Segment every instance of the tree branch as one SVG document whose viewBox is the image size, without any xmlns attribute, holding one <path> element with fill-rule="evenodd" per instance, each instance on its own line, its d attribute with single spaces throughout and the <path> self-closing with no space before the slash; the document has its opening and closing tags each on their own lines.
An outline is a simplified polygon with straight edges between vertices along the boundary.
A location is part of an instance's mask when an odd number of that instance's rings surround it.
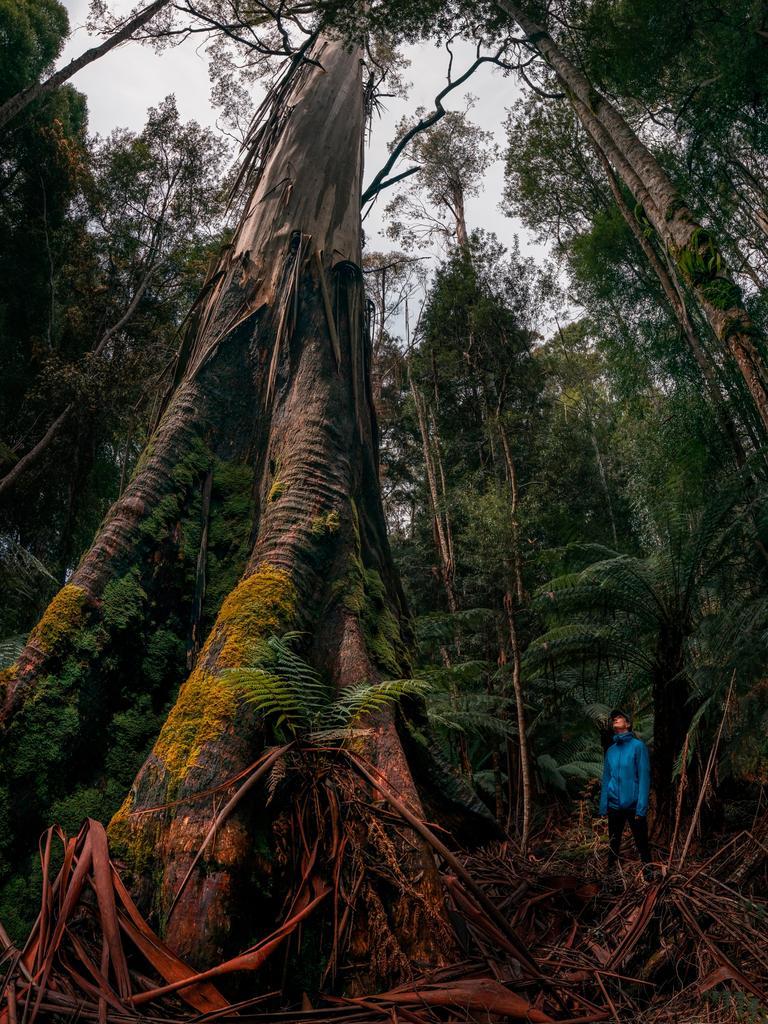
<svg viewBox="0 0 768 1024">
<path fill-rule="evenodd" d="M 157 13 L 168 4 L 169 0 L 156 0 L 134 17 L 125 22 L 123 27 L 98 46 L 89 49 L 50 76 L 45 81 L 35 83 L 13 96 L 0 106 L 0 128 L 6 125 L 10 120 L 30 103 L 59 86 L 70 78 L 78 71 L 128 39 Z"/>
<path fill-rule="evenodd" d="M 489 63 L 506 68 L 511 67 L 500 59 L 509 42 L 519 42 L 514 38 L 509 40 L 492 56 L 479 56 L 459 78 L 449 82 L 435 97 L 434 110 L 428 115 L 417 122 L 400 140 L 393 149 L 388 159 L 361 196 L 361 205 L 365 205 L 378 195 L 380 191 L 404 177 L 415 172 L 419 168 L 413 168 L 404 174 L 388 179 L 388 175 L 403 152 L 414 137 L 421 132 L 433 126 L 447 113 L 442 102 L 448 94 L 468 80 L 481 65 Z"/>
</svg>

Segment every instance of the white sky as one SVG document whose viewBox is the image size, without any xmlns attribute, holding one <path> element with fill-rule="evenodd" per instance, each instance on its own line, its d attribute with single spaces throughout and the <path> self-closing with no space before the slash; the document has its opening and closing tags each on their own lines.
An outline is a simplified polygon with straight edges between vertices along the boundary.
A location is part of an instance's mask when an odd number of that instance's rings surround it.
<svg viewBox="0 0 768 1024">
<path fill-rule="evenodd" d="M 147 108 L 160 102 L 167 95 L 174 92 L 181 117 L 215 127 L 217 114 L 210 102 L 206 57 L 197 40 L 190 40 L 159 55 L 147 45 L 124 44 L 77 74 L 71 83 L 87 95 L 91 131 L 104 135 L 119 126 L 139 131 L 144 124 Z M 407 100 L 387 100 L 388 109 L 375 125 L 366 157 L 366 184 L 387 158 L 387 144 L 393 138 L 396 121 L 420 105 L 432 110 L 436 94 L 446 82 L 447 54 L 429 43 L 407 49 L 411 64 L 404 76 L 412 85 Z M 469 118 L 493 134 L 498 144 L 503 146 L 506 111 L 520 94 L 514 77 L 504 78 L 499 70 L 484 64 L 466 84 L 447 97 L 445 107 L 457 110 L 466 108 L 468 94 L 478 98 Z M 542 258 L 544 249 L 532 241 L 519 222 L 504 216 L 498 207 L 503 187 L 503 165 L 499 160 L 489 169 L 482 195 L 467 199 L 468 226 L 494 231 L 505 246 L 518 234 L 523 251 Z M 95 42 L 84 27 L 89 0 L 62 0 L 69 13 L 72 33 L 60 60 L 63 64 Z M 391 241 L 379 234 L 383 231 L 381 212 L 394 190 L 386 190 L 365 223 L 368 248 L 372 250 L 393 248 Z M 474 59 L 474 48 L 457 46 L 453 77 L 458 77 Z M 110 8 L 117 13 L 130 9 L 132 0 L 112 0 Z"/>
</svg>

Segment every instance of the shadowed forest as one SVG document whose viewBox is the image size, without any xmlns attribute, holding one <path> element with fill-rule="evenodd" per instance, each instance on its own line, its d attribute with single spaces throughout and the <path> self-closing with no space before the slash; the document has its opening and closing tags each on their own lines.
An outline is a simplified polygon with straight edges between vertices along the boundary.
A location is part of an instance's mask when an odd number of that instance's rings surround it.
<svg viewBox="0 0 768 1024">
<path fill-rule="evenodd" d="M 768 1023 L 768 6 L 759 0 L 273 0 L 160 0 L 138 4 L 90 0 L 87 41 L 73 23 L 74 0 L 0 0 L 0 1024 L 52 1021 L 301 1024 L 487 1024 L 492 1021 L 732 1024 Z M 111 51 L 168 58 L 192 45 L 210 79 L 213 124 L 183 119 L 175 96 L 158 94 L 141 127 L 93 131 L 79 72 L 98 66 L 108 91 Z M 403 112 L 380 164 L 368 158 L 391 107 Z M 493 131 L 479 122 L 491 89 L 507 111 Z M 410 81 L 428 82 L 431 105 L 412 102 Z M 492 207 L 499 236 L 472 218 Z"/>
</svg>

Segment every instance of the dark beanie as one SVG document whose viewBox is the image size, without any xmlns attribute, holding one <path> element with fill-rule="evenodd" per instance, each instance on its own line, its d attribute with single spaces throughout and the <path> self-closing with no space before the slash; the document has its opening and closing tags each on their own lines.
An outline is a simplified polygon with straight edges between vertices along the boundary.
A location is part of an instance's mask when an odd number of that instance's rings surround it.
<svg viewBox="0 0 768 1024">
<path fill-rule="evenodd" d="M 609 721 L 612 722 L 618 717 L 622 717 L 626 719 L 628 723 L 631 723 L 632 719 L 630 714 L 620 709 L 615 709 L 611 711 L 609 717 Z"/>
</svg>

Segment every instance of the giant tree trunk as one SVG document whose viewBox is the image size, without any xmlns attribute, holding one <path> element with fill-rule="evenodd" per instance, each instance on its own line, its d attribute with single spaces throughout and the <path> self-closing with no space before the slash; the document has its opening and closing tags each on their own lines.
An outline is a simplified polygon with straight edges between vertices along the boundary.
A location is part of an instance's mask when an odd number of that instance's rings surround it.
<svg viewBox="0 0 768 1024">
<path fill-rule="evenodd" d="M 263 890 L 279 883 L 267 815 L 246 802 L 224 823 L 199 864 L 194 858 L 212 824 L 211 798 L 194 799 L 248 768 L 265 744 L 265 727 L 237 698 L 224 673 L 246 663 L 254 642 L 292 629 L 305 632 L 305 656 L 339 688 L 407 673 L 403 601 L 387 544 L 380 496 L 361 270 L 360 202 L 364 116 L 359 53 L 325 37 L 312 50 L 313 63 L 294 61 L 251 141 L 250 197 L 232 244 L 225 250 L 195 310 L 193 328 L 177 373 L 179 382 L 133 481 L 111 511 L 92 548 L 65 589 L 76 618 L 99 619 L 101 595 L 122 566 L 148 560 L 145 525 L 180 485 L 172 470 L 197 442 L 246 460 L 254 482 L 253 542 L 245 573 L 224 602 L 194 667 L 110 831 L 115 848 L 133 870 L 137 895 L 156 910 L 171 945 L 199 966 L 210 963 L 260 930 L 259 909 L 269 904 Z M 434 860 L 423 843 L 371 824 L 370 835 L 357 839 L 384 868 L 361 883 L 349 956 L 356 965 L 343 979 L 348 986 L 375 984 L 407 975 L 411 963 L 440 964 L 451 951 Z M 7 720 L 41 699 L 40 674 L 58 666 L 66 640 L 39 626 L 10 678 Z M 422 807 L 391 713 L 373 721 L 363 751 L 405 805 L 418 815 Z M 189 474 L 198 484 L 209 473 L 206 459 Z"/>
<path fill-rule="evenodd" d="M 586 77 L 562 52 L 546 29 L 534 21 L 513 0 L 496 0 L 497 4 L 517 22 L 554 71 L 568 96 L 579 119 L 644 210 L 650 224 L 676 263 L 681 274 L 693 291 L 717 338 L 734 359 L 745 380 L 763 424 L 768 428 L 768 369 L 754 337 L 757 333 L 715 238 L 699 224 L 662 167 L 615 107 L 595 90 Z"/>
</svg>

